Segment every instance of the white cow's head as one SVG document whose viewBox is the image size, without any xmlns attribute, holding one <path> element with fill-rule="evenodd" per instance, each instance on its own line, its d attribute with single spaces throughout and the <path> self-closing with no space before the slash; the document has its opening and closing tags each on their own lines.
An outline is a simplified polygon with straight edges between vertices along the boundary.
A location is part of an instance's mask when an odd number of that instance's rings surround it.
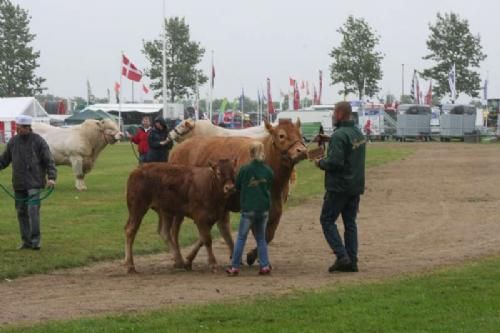
<svg viewBox="0 0 500 333">
<path fill-rule="evenodd" d="M 109 119 L 104 119 L 99 121 L 98 125 L 103 134 L 106 143 L 114 144 L 115 143 L 121 139 L 123 135 L 120 131 L 118 125 L 113 121 Z"/>
<path fill-rule="evenodd" d="M 193 120 L 191 119 L 186 119 L 179 123 L 169 134 L 169 138 L 173 141 L 177 142 L 181 142 L 187 138 L 186 135 L 194 129 L 195 124 Z"/>
</svg>

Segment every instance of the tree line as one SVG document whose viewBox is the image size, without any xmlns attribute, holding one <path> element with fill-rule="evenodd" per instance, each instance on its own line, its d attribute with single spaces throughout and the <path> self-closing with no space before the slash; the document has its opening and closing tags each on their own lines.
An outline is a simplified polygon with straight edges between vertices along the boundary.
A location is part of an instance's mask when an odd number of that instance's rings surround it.
<svg viewBox="0 0 500 333">
<path fill-rule="evenodd" d="M 471 33 L 468 21 L 453 12 L 443 14 L 437 13 L 435 22 L 429 24 L 429 35 L 426 42 L 428 52 L 421 58 L 433 62 L 433 66 L 418 72 L 424 78 L 433 80 L 433 94 L 437 101 L 449 93 L 448 82 L 448 74 L 451 67 L 455 64 L 457 80 L 456 85 L 457 94 L 464 93 L 473 97 L 477 97 L 481 88 L 481 80 L 478 71 L 480 64 L 486 57 L 482 48 L 480 35 Z M 142 51 L 149 63 L 144 72 L 149 77 L 155 97 L 161 97 L 163 82 L 162 61 L 163 35 L 166 36 L 167 93 L 169 101 L 173 102 L 191 99 L 196 93 L 196 88 L 208 82 L 208 77 L 198 67 L 205 54 L 205 50 L 200 43 L 191 39 L 189 26 L 184 17 L 165 18 L 164 29 L 156 40 L 143 40 Z M 380 81 L 384 75 L 380 65 L 385 55 L 379 49 L 381 38 L 365 19 L 349 16 L 343 25 L 336 30 L 341 36 L 340 44 L 333 47 L 329 54 L 331 58 L 330 73 L 331 84 L 338 84 L 342 87 L 338 92 L 343 95 L 356 94 L 360 99 L 364 96 L 374 97 L 381 91 Z M 8 0 L 0 0 L 0 97 L 25 96 L 39 95 L 47 88 L 43 86 L 45 79 L 36 74 L 40 52 L 35 50 L 31 45 L 36 36 L 29 29 L 30 17 L 28 11 Z M 256 109 L 256 101 L 248 99 L 249 110 Z"/>
</svg>

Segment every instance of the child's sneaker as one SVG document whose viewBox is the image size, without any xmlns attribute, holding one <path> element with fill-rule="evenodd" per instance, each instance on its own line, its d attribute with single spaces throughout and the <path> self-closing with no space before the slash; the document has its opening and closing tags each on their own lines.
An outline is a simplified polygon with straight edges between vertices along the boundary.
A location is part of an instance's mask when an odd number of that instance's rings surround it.
<svg viewBox="0 0 500 333">
<path fill-rule="evenodd" d="M 229 275 L 227 276 L 237 276 L 239 274 L 239 270 L 238 268 L 229 267 L 226 269 L 226 273 Z"/>
<path fill-rule="evenodd" d="M 271 274 L 271 270 L 272 270 L 270 266 L 264 266 L 266 267 L 261 267 L 259 271 L 259 275 L 269 275 Z"/>
</svg>

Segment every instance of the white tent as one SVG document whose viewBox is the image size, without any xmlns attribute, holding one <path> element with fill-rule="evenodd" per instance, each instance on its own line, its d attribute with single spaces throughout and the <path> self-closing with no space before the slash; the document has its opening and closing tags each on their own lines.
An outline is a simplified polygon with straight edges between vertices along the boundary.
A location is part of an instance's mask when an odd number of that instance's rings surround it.
<svg viewBox="0 0 500 333">
<path fill-rule="evenodd" d="M 120 112 L 123 113 L 138 112 L 144 114 L 151 114 L 159 112 L 163 109 L 163 104 L 152 103 L 148 104 L 143 104 L 126 103 L 122 104 L 96 104 L 87 106 L 84 110 L 101 111 L 110 113 L 117 116 Z M 171 114 L 174 119 L 184 119 L 184 108 L 183 104 L 177 103 L 169 103 L 168 106 L 169 114 Z M 166 115 L 162 115 L 165 117 Z"/>
<path fill-rule="evenodd" d="M 49 115 L 34 97 L 12 97 L 8 98 L 0 98 L 0 141 L 7 142 L 15 132 L 15 118 L 20 115 L 28 115 L 32 117 L 34 122 L 39 122 L 50 123 Z"/>
</svg>

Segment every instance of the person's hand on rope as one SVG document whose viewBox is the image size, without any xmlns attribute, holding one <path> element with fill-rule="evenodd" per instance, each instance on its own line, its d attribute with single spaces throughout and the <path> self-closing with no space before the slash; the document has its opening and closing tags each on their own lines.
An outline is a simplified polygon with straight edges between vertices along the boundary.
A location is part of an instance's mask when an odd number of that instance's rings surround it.
<svg viewBox="0 0 500 333">
<path fill-rule="evenodd" d="M 56 183 L 55 180 L 49 179 L 47 182 L 47 187 L 52 188 L 54 188 Z"/>
</svg>

